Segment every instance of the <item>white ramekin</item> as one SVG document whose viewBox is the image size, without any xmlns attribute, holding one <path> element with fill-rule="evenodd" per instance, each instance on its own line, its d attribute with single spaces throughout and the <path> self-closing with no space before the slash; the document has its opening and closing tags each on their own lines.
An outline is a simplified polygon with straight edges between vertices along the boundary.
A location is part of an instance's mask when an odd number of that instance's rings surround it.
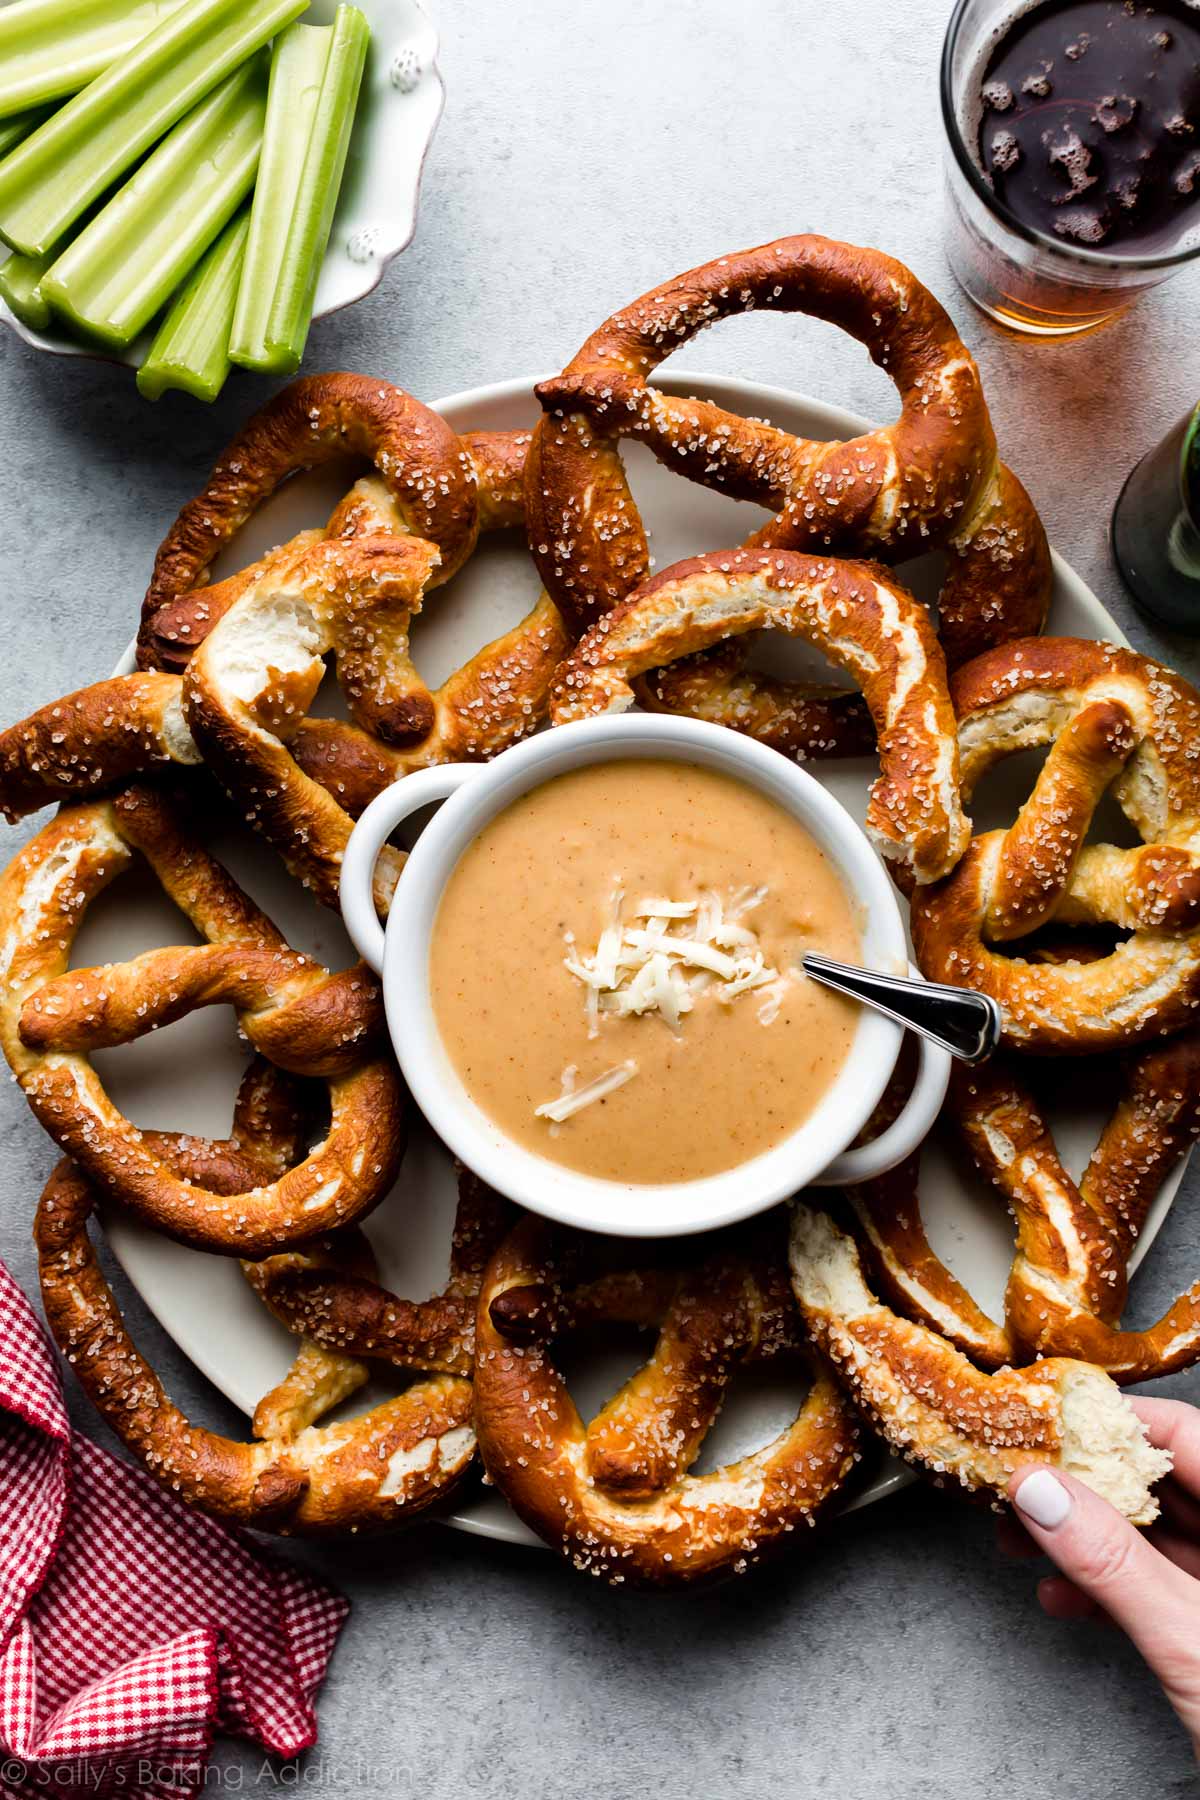
<svg viewBox="0 0 1200 1800">
<path fill-rule="evenodd" d="M 848 1056 L 829 1090 L 809 1118 L 777 1146 L 724 1173 L 676 1184 L 635 1184 L 599 1179 L 559 1166 L 512 1141 L 477 1105 L 463 1086 L 440 1039 L 430 995 L 429 952 L 435 917 L 445 884 L 465 848 L 496 815 L 525 792 L 564 772 L 598 762 L 649 758 L 689 763 L 731 775 L 771 798 L 799 821 L 828 856 L 858 911 L 864 966 L 904 974 L 908 968 L 905 930 L 891 881 L 865 836 L 847 812 L 815 779 L 774 751 L 723 727 L 671 716 L 634 714 L 576 723 L 534 736 L 487 764 L 453 764 L 414 773 L 386 790 L 363 812 L 346 852 L 340 891 L 346 926 L 361 956 L 382 975 L 389 1031 L 405 1078 L 420 1110 L 451 1151 L 492 1187 L 533 1211 L 581 1228 L 632 1236 L 670 1236 L 716 1227 L 759 1213 L 809 1185 L 837 1185 L 864 1180 L 897 1164 L 922 1141 L 940 1110 L 950 1072 L 947 1053 L 922 1043 L 919 1077 L 903 1113 L 887 1131 L 865 1146 L 847 1149 L 869 1118 L 893 1072 L 903 1034 L 899 1025 L 863 1007 Z M 419 836 L 398 883 L 384 931 L 372 902 L 372 876 L 381 848 L 400 823 L 437 800 L 445 802 Z M 530 1000 L 529 1029 L 536 1029 L 536 995 Z"/>
</svg>

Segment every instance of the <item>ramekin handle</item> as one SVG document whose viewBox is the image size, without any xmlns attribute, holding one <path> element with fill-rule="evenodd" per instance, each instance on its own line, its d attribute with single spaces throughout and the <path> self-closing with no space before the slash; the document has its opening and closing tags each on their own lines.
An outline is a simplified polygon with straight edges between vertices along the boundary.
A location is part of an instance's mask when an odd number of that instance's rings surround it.
<svg viewBox="0 0 1200 1800">
<path fill-rule="evenodd" d="M 377 915 L 374 897 L 374 873 L 380 853 L 398 825 L 425 806 L 448 798 L 482 769 L 482 764 L 452 763 L 417 771 L 389 786 L 370 803 L 357 822 L 344 853 L 339 890 L 341 910 L 348 934 L 359 954 L 376 973 L 382 973 L 386 935 Z"/>
</svg>

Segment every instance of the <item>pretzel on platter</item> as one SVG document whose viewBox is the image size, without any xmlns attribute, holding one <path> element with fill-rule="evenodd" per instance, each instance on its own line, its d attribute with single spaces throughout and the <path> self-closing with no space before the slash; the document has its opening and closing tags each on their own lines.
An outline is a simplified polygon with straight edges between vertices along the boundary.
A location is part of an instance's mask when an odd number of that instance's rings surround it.
<svg viewBox="0 0 1200 1800">
<path fill-rule="evenodd" d="M 786 1286 L 737 1256 L 720 1251 L 698 1269 L 614 1270 L 580 1286 L 595 1247 L 526 1217 L 495 1254 L 480 1291 L 476 1341 L 476 1427 L 487 1474 L 522 1518 L 579 1568 L 617 1583 L 664 1587 L 744 1570 L 800 1526 L 813 1524 L 820 1509 L 843 1485 L 857 1457 L 857 1427 L 826 1370 L 800 1346 Z M 706 1476 L 688 1474 L 736 1367 L 790 1348 L 813 1368 L 813 1384 L 794 1421 L 770 1444 Z M 554 1338 L 581 1323 L 601 1321 L 656 1326 L 659 1340 L 649 1361 L 586 1428 L 550 1355 Z"/>
<path fill-rule="evenodd" d="M 881 774 L 872 791 L 866 826 L 883 855 L 911 870 L 916 882 L 934 881 L 954 866 L 969 839 L 969 825 L 961 810 L 954 724 L 942 653 L 926 611 L 878 565 L 820 559 L 789 551 L 725 550 L 676 564 L 652 578 L 592 626 L 560 668 L 550 702 L 554 725 L 632 706 L 636 676 L 676 658 L 769 625 L 812 642 L 860 683 L 878 736 Z"/>
<path fill-rule="evenodd" d="M 185 684 L 175 674 L 151 671 L 102 682 L 52 703 L 0 734 L 0 806 L 11 819 L 63 798 L 86 796 L 162 766 L 208 763 L 244 813 L 279 848 L 292 871 L 327 904 L 336 904 L 339 863 L 355 817 L 382 787 L 415 769 L 449 761 L 487 759 L 533 730 L 544 718 L 553 671 L 570 644 L 557 609 L 544 593 L 521 622 L 485 646 L 432 692 L 412 666 L 408 628 L 428 589 L 446 578 L 445 532 L 456 521 L 450 553 L 460 564 L 482 530 L 512 528 L 523 521 L 522 470 L 529 434 L 480 432 L 456 438 L 443 421 L 388 384 L 350 376 L 308 377 L 276 396 L 226 451 L 203 494 L 184 509 L 161 549 L 143 628 L 142 656 L 188 667 Z M 172 583 L 198 581 L 253 508 L 294 466 L 373 445 L 380 474 L 356 482 L 321 531 L 306 531 L 222 584 L 166 594 Z M 331 652 L 355 723 L 306 717 Z M 380 859 L 377 898 L 384 909 L 401 860 L 392 852 Z M 461 489 L 470 505 L 469 531 L 446 496 Z"/>
<path fill-rule="evenodd" d="M 1067 1173 L 1036 1099 L 1012 1058 L 953 1072 L 948 1111 L 980 1171 L 1007 1201 L 1017 1227 L 1016 1247 L 1000 1323 L 991 1319 L 938 1257 L 923 1230 L 918 1191 L 919 1154 L 885 1175 L 848 1192 L 878 1287 L 896 1309 L 939 1332 L 980 1366 L 992 1369 L 1042 1356 L 1077 1358 L 1095 1364 L 1121 1384 L 1172 1374 L 1200 1360 L 1200 1280 L 1178 1299 L 1158 1323 L 1136 1332 L 1118 1327 L 1127 1294 L 1126 1264 L 1161 1183 L 1200 1131 L 1200 1030 L 1141 1050 L 1124 1071 L 1119 1098 L 1078 1184 Z"/>
<path fill-rule="evenodd" d="M 388 532 L 386 515 L 373 514 L 371 535 L 327 538 L 255 583 L 220 620 L 193 654 L 183 678 L 184 715 L 204 758 L 251 823 L 278 849 L 289 869 L 327 905 L 336 906 L 341 860 L 354 820 L 341 801 L 341 769 L 348 757 L 395 778 L 417 767 L 492 755 L 532 731 L 544 716 L 551 679 L 568 643 L 558 614 L 544 595 L 519 626 L 492 642 L 432 695 L 413 668 L 408 651 L 408 628 L 437 567 L 439 553 L 427 540 Z M 339 679 L 363 731 L 304 719 L 325 674 L 324 655 L 336 654 Z M 393 852 L 380 861 L 377 898 L 384 911 L 399 867 Z M 308 734 L 317 744 L 312 761 L 293 752 Z M 331 744 L 332 764 L 321 760 Z"/>
<path fill-rule="evenodd" d="M 193 1425 L 170 1399 L 129 1336 L 87 1233 L 97 1191 L 78 1168 L 66 1159 L 54 1172 L 39 1204 L 35 1227 L 44 1310 L 52 1333 L 92 1401 L 127 1447 L 164 1486 L 213 1516 L 266 1531 L 311 1534 L 376 1529 L 402 1523 L 449 1495 L 469 1469 L 475 1454 L 470 1381 L 451 1375 L 433 1375 L 355 1418 L 321 1427 L 313 1423 L 361 1384 L 361 1374 L 341 1358 L 341 1377 L 325 1351 L 309 1359 L 303 1349 L 290 1374 L 256 1408 L 253 1441 L 244 1443 Z M 158 1141 L 158 1154 L 183 1180 L 194 1174 L 212 1180 L 212 1169 L 193 1161 L 193 1152 Z"/>
<path fill-rule="evenodd" d="M 0 1042 L 18 1081 L 41 1124 L 101 1187 L 149 1223 L 197 1247 L 245 1256 L 308 1238 L 366 1214 L 391 1186 L 404 1143 L 403 1094 L 391 1059 L 382 1054 L 382 1002 L 377 984 L 361 964 L 334 975 L 293 949 L 215 860 L 190 839 L 168 801 L 150 790 L 132 786 L 110 799 L 64 808 L 12 862 L 0 880 Z M 275 1180 L 232 1195 L 181 1180 L 155 1155 L 152 1141 L 116 1109 L 88 1058 L 89 1051 L 130 1041 L 201 1006 L 225 1002 L 237 1007 L 241 1028 L 253 1047 L 279 1066 L 328 1084 L 329 1129 L 302 1162 Z M 146 860 L 166 892 L 206 941 L 202 945 L 152 949 L 124 964 L 68 970 L 72 945 L 89 905 L 137 855 Z"/>
<path fill-rule="evenodd" d="M 549 594 L 580 632 L 626 597 L 650 572 L 647 538 L 619 453 L 621 437 L 635 437 L 669 468 L 715 490 L 769 507 L 775 517 L 748 540 L 749 545 L 899 560 L 941 547 L 951 555 L 939 602 L 942 641 L 951 667 L 996 642 L 1041 630 L 1049 603 L 1052 569 L 1043 527 L 1018 479 L 999 460 L 976 366 L 941 306 L 906 267 L 881 253 L 806 234 L 703 264 L 639 298 L 595 331 L 561 375 L 538 385 L 543 408 L 525 471 L 530 545 Z M 899 421 L 845 442 L 805 440 L 702 400 L 672 397 L 648 385 L 648 377 L 671 352 L 716 320 L 753 309 L 805 312 L 839 325 L 864 343 L 901 392 Z M 857 702 L 759 676 L 728 653 L 645 681 L 642 692 L 651 705 L 720 719 L 795 755 L 859 753 L 864 725 Z"/>
<path fill-rule="evenodd" d="M 1024 1461 L 1048 1462 L 1075 1474 L 1137 1524 L 1150 1524 L 1159 1512 L 1151 1486 L 1172 1467 L 1169 1453 L 1152 1448 L 1131 1405 L 1104 1372 L 1082 1361 L 1054 1358 L 985 1375 L 936 1331 L 898 1316 L 874 1296 L 865 1283 L 858 1249 L 828 1216 L 795 1201 L 789 1248 L 793 1288 L 804 1321 L 857 1404 L 896 1449 L 934 1475 L 956 1478 L 965 1488 L 1005 1499 L 1010 1478 Z"/>
<path fill-rule="evenodd" d="M 213 1191 L 233 1194 L 282 1175 L 303 1158 L 313 1121 L 313 1085 L 286 1073 L 259 1056 L 249 1065 L 237 1089 L 231 1138 L 216 1142 L 184 1133 L 145 1133 L 165 1162 L 192 1182 Z M 255 1413 L 255 1437 L 291 1436 L 357 1391 L 370 1378 L 367 1364 L 333 1352 L 311 1338 L 301 1337 L 294 1360 L 284 1378 L 260 1401 Z M 357 1227 L 345 1227 L 306 1249 L 317 1260 L 339 1267 L 350 1264 L 365 1271 L 373 1267 L 369 1245 Z M 250 1278 L 260 1265 L 243 1262 L 242 1269 Z"/>
<path fill-rule="evenodd" d="M 987 991 L 1002 1007 L 1006 1040 L 1020 1049 L 1045 1052 L 1102 1050 L 1145 1041 L 1195 1023 L 1200 984 L 1200 695 L 1181 677 L 1130 650 L 1082 639 L 1050 637 L 1001 646 L 968 664 L 952 679 L 964 793 L 968 796 L 986 771 L 1014 751 L 1051 746 L 1033 791 L 1011 828 L 976 837 L 949 879 L 913 897 L 912 932 L 916 958 L 927 977 Z M 1084 961 L 1034 961 L 1001 950 L 1048 924 L 1109 926 L 1132 933 L 1107 956 Z M 1097 804 L 1109 789 L 1144 842 L 1133 849 L 1085 842 Z"/>
<path fill-rule="evenodd" d="M 529 433 L 472 433 L 460 439 L 443 419 L 412 396 L 381 379 L 337 371 L 293 381 L 254 415 L 221 454 L 201 493 L 185 505 L 160 547 L 143 607 L 138 652 L 139 667 L 179 667 L 262 565 L 215 587 L 205 587 L 215 560 L 262 504 L 292 474 L 351 456 L 371 460 L 395 513 L 397 529 L 432 541 L 440 555 L 437 581 L 447 581 L 469 559 L 480 531 L 523 524 L 521 480 Z M 355 530 L 352 517 L 343 516 L 342 525 Z"/>
</svg>

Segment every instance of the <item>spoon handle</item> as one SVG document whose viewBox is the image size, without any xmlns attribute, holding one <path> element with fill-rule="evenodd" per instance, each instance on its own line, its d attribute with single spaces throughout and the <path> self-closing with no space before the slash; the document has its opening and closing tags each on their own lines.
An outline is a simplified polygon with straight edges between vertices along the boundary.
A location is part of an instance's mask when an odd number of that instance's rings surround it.
<svg viewBox="0 0 1200 1800">
<path fill-rule="evenodd" d="M 801 965 L 812 978 L 887 1015 L 905 1027 L 938 1044 L 967 1064 L 980 1063 L 991 1055 L 999 1043 L 1002 1021 L 1000 1008 L 992 998 L 981 993 L 952 986 L 893 976 L 843 964 L 815 953 L 805 953 Z"/>
</svg>

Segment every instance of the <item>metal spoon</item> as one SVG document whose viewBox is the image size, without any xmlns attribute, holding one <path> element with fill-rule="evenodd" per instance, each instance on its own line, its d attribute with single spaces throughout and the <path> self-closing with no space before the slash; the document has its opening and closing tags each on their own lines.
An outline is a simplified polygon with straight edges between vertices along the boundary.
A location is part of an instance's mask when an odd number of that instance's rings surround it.
<svg viewBox="0 0 1200 1800">
<path fill-rule="evenodd" d="M 871 1007 L 950 1052 L 955 1057 L 971 1065 L 985 1061 L 997 1047 L 1003 1019 L 997 1001 L 981 993 L 947 985 L 893 976 L 843 964 L 813 952 L 802 956 L 802 968 L 816 980 Z"/>
</svg>

